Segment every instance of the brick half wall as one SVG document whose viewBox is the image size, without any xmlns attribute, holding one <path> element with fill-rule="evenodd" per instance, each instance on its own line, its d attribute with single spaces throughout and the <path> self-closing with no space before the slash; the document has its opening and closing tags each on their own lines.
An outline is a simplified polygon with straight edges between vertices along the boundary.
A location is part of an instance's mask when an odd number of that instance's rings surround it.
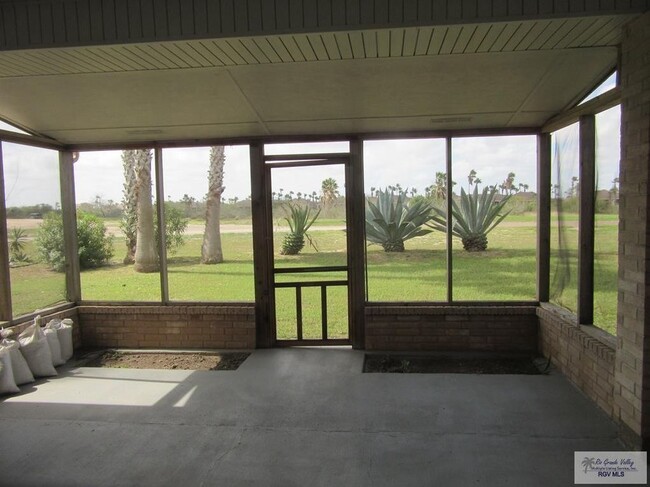
<svg viewBox="0 0 650 487">
<path fill-rule="evenodd" d="M 575 385 L 602 408 L 606 413 L 615 419 L 614 410 L 615 366 L 615 338 L 596 327 L 584 325 L 578 326 L 575 315 L 554 305 L 544 303 L 538 309 L 540 350 L 545 357 L 550 358 L 553 364 Z"/>
<path fill-rule="evenodd" d="M 366 350 L 415 351 L 455 351 L 536 353 L 538 344 L 536 306 L 429 306 L 407 305 L 368 305 L 365 310 L 366 326 Z"/>
<path fill-rule="evenodd" d="M 225 305 L 121 306 L 93 306 L 81 305 L 77 309 L 81 330 L 82 343 L 86 347 L 105 347 L 147 349 L 255 349 L 255 310 L 253 304 L 237 305 Z"/>
</svg>

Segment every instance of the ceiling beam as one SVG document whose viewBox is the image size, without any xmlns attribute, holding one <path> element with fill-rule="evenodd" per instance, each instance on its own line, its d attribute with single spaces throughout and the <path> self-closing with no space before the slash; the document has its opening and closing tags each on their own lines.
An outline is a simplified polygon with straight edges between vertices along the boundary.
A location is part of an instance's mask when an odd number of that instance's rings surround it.
<svg viewBox="0 0 650 487">
<path fill-rule="evenodd" d="M 65 144 L 50 138 L 40 136 L 16 133 L 2 129 L 0 129 L 0 140 L 5 142 L 28 145 L 41 148 L 57 150 L 61 150 L 66 148 Z"/>
<path fill-rule="evenodd" d="M 150 148 L 166 148 L 203 147 L 217 145 L 247 145 L 255 142 L 268 143 L 299 143 L 344 141 L 353 138 L 359 138 L 365 140 L 379 140 L 402 139 L 442 138 L 451 137 L 457 138 L 474 137 L 509 136 L 536 135 L 541 131 L 538 127 L 522 127 L 518 128 L 453 129 L 441 130 L 353 133 L 298 135 L 273 135 L 258 137 L 236 137 L 224 138 L 190 139 L 159 141 L 152 140 L 135 142 L 94 143 L 70 144 L 63 147 L 67 150 L 78 151 L 124 150 Z"/>
<path fill-rule="evenodd" d="M 556 131 L 579 121 L 580 117 L 586 115 L 594 115 L 620 104 L 622 99 L 622 92 L 620 87 L 616 87 L 611 90 L 604 93 L 580 105 L 554 116 L 545 122 L 541 129 L 541 133 L 548 133 Z"/>
</svg>

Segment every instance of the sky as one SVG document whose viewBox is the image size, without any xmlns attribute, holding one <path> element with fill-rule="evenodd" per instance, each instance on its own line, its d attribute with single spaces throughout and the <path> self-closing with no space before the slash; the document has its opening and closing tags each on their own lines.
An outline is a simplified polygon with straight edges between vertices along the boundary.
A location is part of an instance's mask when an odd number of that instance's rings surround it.
<svg viewBox="0 0 650 487">
<path fill-rule="evenodd" d="M 473 168 L 483 184 L 501 184 L 510 172 L 515 172 L 515 184 L 526 184 L 529 191 L 536 191 L 536 140 L 534 136 L 457 138 L 452 141 L 452 178 L 458 184 L 455 189 L 468 187 L 467 176 Z M 364 166 L 365 191 L 400 184 L 402 188 L 416 188 L 419 195 L 435 181 L 435 172 L 445 172 L 445 139 L 408 139 L 398 140 L 368 141 L 364 143 Z M 7 207 L 44 203 L 54 205 L 59 201 L 58 152 L 3 142 L 4 171 Z M 75 165 L 75 182 L 77 203 L 94 202 L 98 196 L 103 200 L 121 201 L 123 178 L 120 151 L 83 152 Z M 209 147 L 163 150 L 165 198 L 177 201 L 186 195 L 202 200 L 207 190 L 207 173 L 209 161 Z M 597 115 L 597 154 L 599 189 L 610 189 L 613 178 L 618 177 L 620 109 L 615 107 Z M 319 193 L 322 179 L 333 177 L 343 191 L 344 175 L 342 166 L 278 169 L 272 170 L 272 187 L 274 192 Z M 250 194 L 249 146 L 226 146 L 224 198 L 246 199 Z M 337 143 L 275 144 L 264 146 L 267 154 L 346 152 L 349 148 L 347 142 Z M 557 133 L 554 139 L 572 156 L 563 158 L 567 163 L 561 174 L 562 186 L 566 185 L 577 170 L 571 159 L 577 159 L 576 127 L 572 126 Z"/>
</svg>

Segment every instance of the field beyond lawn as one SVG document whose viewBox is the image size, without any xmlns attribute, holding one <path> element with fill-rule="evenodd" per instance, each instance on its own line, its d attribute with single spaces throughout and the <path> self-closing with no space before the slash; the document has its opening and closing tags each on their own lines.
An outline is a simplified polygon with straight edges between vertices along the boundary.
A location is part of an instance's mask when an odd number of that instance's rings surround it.
<svg viewBox="0 0 650 487">
<path fill-rule="evenodd" d="M 487 252 L 467 253 L 456 238 L 453 243 L 453 299 L 459 301 L 534 301 L 536 294 L 536 221 L 528 215 L 513 215 L 488 236 L 489 246 Z M 223 227 L 222 240 L 225 261 L 217 265 L 203 265 L 199 263 L 202 234 L 195 229 L 186 236 L 185 245 L 167 257 L 170 298 L 174 301 L 254 302 L 252 239 L 249 225 L 227 221 Z M 368 301 L 447 301 L 447 266 L 444 234 L 434 233 L 407 241 L 404 253 L 386 253 L 377 245 L 367 246 Z M 121 263 L 124 253 L 124 242 L 116 232 L 114 239 L 115 256 L 110 266 L 81 272 L 82 298 L 89 301 L 160 301 L 160 274 L 139 274 Z M 595 274 L 595 324 L 615 334 L 617 296 L 617 220 L 608 214 L 597 218 Z M 24 314 L 63 300 L 65 281 L 63 274 L 50 271 L 41 263 L 10 269 L 14 315 Z M 286 229 L 278 226 L 274 240 L 277 267 L 346 265 L 346 244 L 342 221 L 328 220 L 310 232 L 315 248 L 307 244 L 299 256 L 279 256 L 278 252 Z M 552 282 L 559 276 L 569 277 L 560 294 L 555 296 L 554 301 L 574 311 L 576 304 L 577 235 L 575 219 L 568 218 L 565 222 L 569 251 L 564 260 L 558 258 L 557 249 L 553 249 Z M 329 338 L 347 336 L 347 294 L 345 286 L 328 288 Z M 290 288 L 277 291 L 278 339 L 295 338 L 295 290 Z M 321 338 L 320 287 L 303 289 L 304 338 Z M 345 279 L 345 273 L 323 273 L 311 275 L 299 275 L 301 279 Z M 26 252 L 36 259 L 33 241 L 28 241 Z M 283 280 L 294 279 L 295 275 L 282 275 Z"/>
</svg>

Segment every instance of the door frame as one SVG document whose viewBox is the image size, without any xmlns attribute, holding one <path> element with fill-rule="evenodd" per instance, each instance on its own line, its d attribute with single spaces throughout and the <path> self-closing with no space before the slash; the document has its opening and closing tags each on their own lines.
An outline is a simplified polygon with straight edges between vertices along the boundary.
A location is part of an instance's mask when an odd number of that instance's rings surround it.
<svg viewBox="0 0 650 487">
<path fill-rule="evenodd" d="M 365 300 L 365 233 L 363 181 L 363 150 L 362 141 L 358 139 L 351 139 L 349 153 L 273 155 L 265 155 L 263 142 L 256 142 L 250 145 L 254 266 L 255 275 L 256 347 L 261 348 L 268 348 L 286 344 L 276 339 L 275 318 L 273 235 L 271 181 L 271 167 L 298 167 L 329 164 L 344 164 L 345 170 L 346 225 L 347 247 L 348 295 L 349 343 L 356 349 L 363 349 L 365 340 L 364 308 Z M 335 343 L 323 343 L 319 340 L 303 340 L 301 343 L 295 341 L 294 345 L 314 345 Z"/>
</svg>

